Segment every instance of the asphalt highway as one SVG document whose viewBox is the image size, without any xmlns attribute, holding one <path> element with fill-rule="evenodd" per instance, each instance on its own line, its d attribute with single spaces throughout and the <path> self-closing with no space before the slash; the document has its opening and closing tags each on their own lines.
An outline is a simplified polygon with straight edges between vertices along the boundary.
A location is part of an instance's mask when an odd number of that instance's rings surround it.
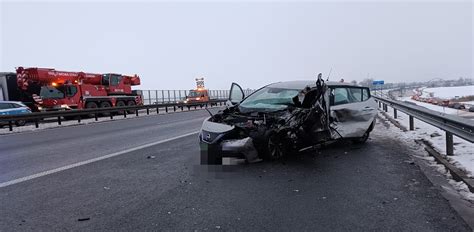
<svg viewBox="0 0 474 232">
<path fill-rule="evenodd" d="M 208 112 L 197 111 L 160 115 L 6 135 L 0 137 L 0 231 L 130 231 L 134 230 L 149 231 L 358 231 L 472 231 L 417 167 L 409 162 L 411 150 L 399 141 L 384 133 L 385 127 L 378 123 L 367 144 L 359 145 L 343 142 L 331 145 L 318 152 L 310 152 L 275 162 L 266 162 L 248 165 L 220 166 L 199 166 L 199 147 L 196 133 Z M 16 180 L 20 181 L 2 187 L 1 183 L 7 183 Z"/>
</svg>

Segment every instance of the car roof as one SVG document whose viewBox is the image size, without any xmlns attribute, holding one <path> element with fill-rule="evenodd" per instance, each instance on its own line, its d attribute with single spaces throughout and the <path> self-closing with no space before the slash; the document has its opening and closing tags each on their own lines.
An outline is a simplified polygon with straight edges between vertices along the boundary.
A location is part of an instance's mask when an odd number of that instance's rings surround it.
<svg viewBox="0 0 474 232">
<path fill-rule="evenodd" d="M 288 81 L 273 83 L 267 86 L 278 88 L 293 89 L 302 89 L 306 87 L 307 86 L 311 87 L 315 87 L 316 85 L 316 81 L 314 80 L 298 80 L 294 81 Z M 353 86 L 360 87 L 362 86 L 352 84 L 350 83 L 336 82 L 330 81 L 325 83 L 329 86 Z"/>
</svg>

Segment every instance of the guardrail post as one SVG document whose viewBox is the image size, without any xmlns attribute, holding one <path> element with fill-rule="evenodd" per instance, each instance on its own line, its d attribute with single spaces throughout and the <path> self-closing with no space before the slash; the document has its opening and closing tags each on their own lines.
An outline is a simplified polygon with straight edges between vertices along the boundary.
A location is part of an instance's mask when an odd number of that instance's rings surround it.
<svg viewBox="0 0 474 232">
<path fill-rule="evenodd" d="M 409 118 L 409 130 L 414 130 L 414 117 L 410 115 Z"/>
<path fill-rule="evenodd" d="M 13 122 L 11 121 L 9 121 L 9 131 L 12 131 L 13 129 Z"/>
<path fill-rule="evenodd" d="M 162 92 L 162 102 L 164 105 L 164 90 L 160 91 Z"/>
<path fill-rule="evenodd" d="M 57 117 L 58 125 L 61 125 L 61 116 L 59 116 Z"/>
<path fill-rule="evenodd" d="M 152 104 L 151 97 L 151 92 L 150 94 L 151 90 L 148 90 L 148 96 L 149 104 Z"/>
<path fill-rule="evenodd" d="M 388 110 L 388 105 L 387 104 L 383 104 L 384 108 L 384 111 L 387 112 Z"/>
<path fill-rule="evenodd" d="M 94 113 L 95 122 L 96 121 L 98 121 L 98 113 Z"/>
<path fill-rule="evenodd" d="M 136 116 L 138 117 L 139 115 L 139 110 L 137 108 L 135 111 Z"/>
<path fill-rule="evenodd" d="M 110 112 L 110 119 L 113 119 L 113 116 L 114 112 Z"/>
<path fill-rule="evenodd" d="M 381 108 L 381 101 L 378 101 L 378 107 Z"/>
<path fill-rule="evenodd" d="M 147 115 L 149 115 L 149 108 L 146 108 Z"/>
<path fill-rule="evenodd" d="M 168 113 L 168 107 L 166 105 L 165 110 L 165 112 Z"/>
<path fill-rule="evenodd" d="M 78 123 L 82 122 L 81 121 L 81 116 L 78 116 Z"/>
<path fill-rule="evenodd" d="M 39 119 L 36 119 L 35 122 L 35 128 L 39 128 Z"/>
<path fill-rule="evenodd" d="M 159 107 L 157 107 L 156 110 L 157 114 L 159 114 Z"/>
<path fill-rule="evenodd" d="M 446 155 L 450 156 L 454 155 L 453 150 L 453 134 L 447 131 L 446 132 Z"/>
<path fill-rule="evenodd" d="M 124 119 L 125 118 L 127 117 L 127 110 L 123 110 Z"/>
<path fill-rule="evenodd" d="M 393 108 L 394 112 L 394 118 L 397 119 L 397 109 Z"/>
<path fill-rule="evenodd" d="M 176 112 L 176 106 L 173 106 L 173 111 Z"/>
</svg>

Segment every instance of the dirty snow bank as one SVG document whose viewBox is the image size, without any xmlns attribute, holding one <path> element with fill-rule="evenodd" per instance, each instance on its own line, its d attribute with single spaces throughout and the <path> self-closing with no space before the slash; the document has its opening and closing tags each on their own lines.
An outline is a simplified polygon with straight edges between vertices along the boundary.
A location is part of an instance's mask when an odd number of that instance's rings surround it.
<svg viewBox="0 0 474 232">
<path fill-rule="evenodd" d="M 444 131 L 419 120 L 414 119 L 415 130 L 405 132 L 395 127 L 390 127 L 389 133 L 393 133 L 395 137 L 405 140 L 408 143 L 414 143 L 414 140 L 419 139 L 424 139 L 430 142 L 433 146 L 435 150 L 444 155 L 446 154 L 445 135 Z M 445 156 L 448 161 L 455 166 L 466 173 L 469 178 L 474 178 L 474 144 L 467 141 L 456 136 L 453 136 L 454 148 L 454 156 Z M 457 182 L 451 179 L 450 183 L 468 199 L 474 202 L 474 193 L 471 193 L 466 185 L 462 182 Z M 424 151 L 425 156 L 424 159 L 430 161 L 430 165 L 436 167 L 439 172 L 451 178 L 451 176 L 444 166 L 435 162 L 434 158 L 430 156 Z M 402 112 L 397 111 L 398 118 L 396 120 L 402 125 L 408 128 L 408 115 Z M 393 109 L 389 107 L 387 114 L 393 118 Z M 382 114 L 381 117 L 385 117 Z"/>
<path fill-rule="evenodd" d="M 469 201 L 474 202 L 474 193 L 470 192 L 468 186 L 463 182 L 458 182 L 452 179 L 450 172 L 442 165 L 437 163 L 434 158 L 424 151 L 420 151 L 420 146 L 415 141 L 415 139 L 424 139 L 430 141 L 436 150 L 442 154 L 446 154 L 444 140 L 445 142 L 445 134 L 440 130 L 425 123 L 415 119 L 415 131 L 409 131 L 405 132 L 394 126 L 390 126 L 385 133 L 389 133 L 394 138 L 405 141 L 410 148 L 416 152 L 414 156 L 426 161 L 430 166 L 434 167 L 437 171 L 445 176 L 449 179 L 449 183 L 459 192 L 459 194 Z M 474 155 L 473 153 L 474 149 L 473 144 L 470 143 L 457 137 L 454 137 L 454 144 L 455 142 L 454 151 L 455 155 L 448 157 L 448 161 L 460 169 L 465 171 L 470 178 L 474 177 Z M 394 119 L 405 126 L 408 124 L 408 116 L 402 112 L 398 111 L 398 119 Z M 386 113 L 393 118 L 393 114 L 390 110 Z M 440 136 L 431 137 L 432 133 L 438 133 Z M 379 115 L 383 118 L 385 116 Z"/>
</svg>

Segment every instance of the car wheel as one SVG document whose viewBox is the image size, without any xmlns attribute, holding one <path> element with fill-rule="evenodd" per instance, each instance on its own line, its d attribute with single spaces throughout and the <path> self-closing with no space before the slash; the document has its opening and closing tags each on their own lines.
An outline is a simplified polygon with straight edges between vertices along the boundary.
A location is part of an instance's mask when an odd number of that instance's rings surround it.
<svg viewBox="0 0 474 232">
<path fill-rule="evenodd" d="M 15 123 L 16 126 L 24 126 L 26 123 L 26 121 L 24 120 L 17 120 Z"/>
<path fill-rule="evenodd" d="M 353 143 L 357 144 L 361 144 L 365 143 L 368 139 L 370 135 L 370 132 L 368 131 L 366 131 L 362 137 L 351 140 L 353 141 Z"/>
<path fill-rule="evenodd" d="M 282 147 L 282 145 L 276 134 L 271 134 L 268 139 L 266 152 L 265 150 L 264 155 L 262 158 L 266 160 L 273 161 L 278 159 L 282 157 L 284 154 Z"/>
</svg>

